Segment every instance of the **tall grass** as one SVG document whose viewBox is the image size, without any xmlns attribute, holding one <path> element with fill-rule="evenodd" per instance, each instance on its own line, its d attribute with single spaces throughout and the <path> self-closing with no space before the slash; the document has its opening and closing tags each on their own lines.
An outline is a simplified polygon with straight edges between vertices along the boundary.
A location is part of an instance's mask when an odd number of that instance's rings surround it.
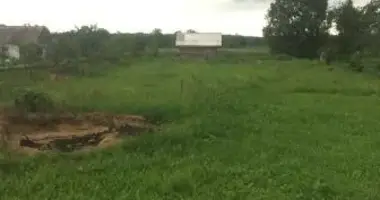
<svg viewBox="0 0 380 200">
<path fill-rule="evenodd" d="M 120 113 L 142 114 L 162 123 L 161 131 L 127 139 L 123 144 L 104 150 L 83 154 L 43 155 L 31 158 L 0 160 L 1 196 L 5 199 L 202 199 L 376 199 L 380 197 L 378 180 L 380 174 L 376 167 L 380 164 L 376 156 L 380 152 L 377 120 L 380 116 L 380 107 L 378 103 L 379 82 L 376 78 L 338 69 L 330 72 L 326 66 L 310 61 L 265 59 L 252 54 L 237 62 L 230 60 L 193 61 L 159 58 L 137 62 L 130 67 L 120 66 L 99 77 L 76 77 L 60 82 L 44 80 L 33 83 L 26 81 L 24 85 L 50 93 L 56 100 L 63 101 L 76 109 L 97 110 Z"/>
</svg>

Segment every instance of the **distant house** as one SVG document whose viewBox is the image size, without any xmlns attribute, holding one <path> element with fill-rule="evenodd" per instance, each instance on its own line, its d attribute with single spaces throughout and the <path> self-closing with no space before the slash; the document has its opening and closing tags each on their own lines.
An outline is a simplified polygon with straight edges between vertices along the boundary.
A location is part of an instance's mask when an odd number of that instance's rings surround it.
<svg viewBox="0 0 380 200">
<path fill-rule="evenodd" d="M 6 58 L 12 58 L 18 60 L 20 59 L 20 51 L 19 46 L 10 44 L 3 44 L 5 45 L 1 45 L 0 53 L 3 53 Z"/>
<path fill-rule="evenodd" d="M 199 55 L 203 56 L 208 57 L 216 55 L 217 51 L 221 46 L 222 48 L 222 34 L 220 33 L 204 33 L 186 32 L 188 33 L 177 32 L 176 35 L 176 41 L 175 43 L 177 48 L 178 48 L 181 55 Z"/>
<path fill-rule="evenodd" d="M 12 26 L 0 25 L 0 54 L 8 58 L 15 59 L 17 60 L 24 56 L 21 51 L 21 48 L 26 45 L 32 44 L 37 46 L 40 51 L 39 52 L 40 56 L 43 57 L 45 56 L 45 46 L 49 40 L 50 34 L 49 30 L 45 27 L 41 26 Z"/>
</svg>

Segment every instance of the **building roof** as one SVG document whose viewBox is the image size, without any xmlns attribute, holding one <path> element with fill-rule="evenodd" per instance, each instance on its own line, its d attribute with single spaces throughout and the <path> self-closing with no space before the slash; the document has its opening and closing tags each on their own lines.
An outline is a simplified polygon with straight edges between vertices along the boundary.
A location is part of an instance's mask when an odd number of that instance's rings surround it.
<svg viewBox="0 0 380 200">
<path fill-rule="evenodd" d="M 10 26 L 0 25 L 0 45 L 11 44 L 16 44 L 20 45 L 21 44 L 38 43 L 38 40 L 44 28 L 43 26 Z"/>
</svg>

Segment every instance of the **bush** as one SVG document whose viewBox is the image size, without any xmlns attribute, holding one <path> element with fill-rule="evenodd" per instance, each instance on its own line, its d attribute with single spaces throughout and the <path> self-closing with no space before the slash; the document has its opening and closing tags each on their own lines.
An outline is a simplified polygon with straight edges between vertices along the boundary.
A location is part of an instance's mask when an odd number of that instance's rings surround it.
<svg viewBox="0 0 380 200">
<path fill-rule="evenodd" d="M 349 64 L 352 70 L 353 69 L 354 71 L 361 72 L 362 72 L 364 68 L 364 66 L 362 62 L 362 58 L 360 54 L 360 52 L 357 52 L 353 54 L 350 59 Z"/>
<path fill-rule="evenodd" d="M 31 91 L 27 91 L 25 92 L 24 92 L 20 95 L 14 100 L 14 104 L 15 108 L 19 111 L 26 112 L 48 112 L 53 110 L 55 106 L 54 107 L 54 102 L 50 96 L 45 93 L 41 92 Z"/>
<path fill-rule="evenodd" d="M 29 67 L 34 69 L 37 68 L 41 68 L 45 69 L 49 68 L 54 67 L 54 62 L 46 60 L 41 60 L 43 61 L 38 61 L 31 64 L 29 64 Z"/>
<path fill-rule="evenodd" d="M 293 60 L 293 57 L 289 55 L 283 54 L 276 54 L 275 57 L 276 60 L 281 61 L 288 61 Z"/>
<path fill-rule="evenodd" d="M 376 64 L 375 68 L 379 73 L 380 71 L 380 64 Z"/>
</svg>

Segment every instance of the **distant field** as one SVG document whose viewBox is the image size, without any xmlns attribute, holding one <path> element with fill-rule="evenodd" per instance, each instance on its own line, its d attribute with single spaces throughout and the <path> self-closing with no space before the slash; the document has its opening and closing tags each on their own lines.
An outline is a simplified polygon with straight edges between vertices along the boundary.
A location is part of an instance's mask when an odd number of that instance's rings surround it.
<svg viewBox="0 0 380 200">
<path fill-rule="evenodd" d="M 122 144 L 109 149 L 85 154 L 74 154 L 44 155 L 26 158 L 13 157 L 0 159 L 0 199 L 108 199 L 277 199 L 380 199 L 380 158 L 380 140 L 378 119 L 380 119 L 380 80 L 375 77 L 355 73 L 337 68 L 330 72 L 326 66 L 313 61 L 299 60 L 281 61 L 261 54 L 257 56 L 231 56 L 212 61 L 173 60 L 169 57 L 143 60 L 128 66 L 121 66 L 105 71 L 98 76 L 79 78 L 53 82 L 48 80 L 44 72 L 36 72 L 32 81 L 30 75 L 22 71 L 0 72 L 1 84 L 1 101 L 10 102 L 20 89 L 27 87 L 45 91 L 52 95 L 56 100 L 63 100 L 72 107 L 85 110 L 96 110 L 152 116 L 164 121 L 160 131 L 129 139 Z"/>
<path fill-rule="evenodd" d="M 219 49 L 219 51 L 224 52 L 233 52 L 250 53 L 267 53 L 269 50 L 267 46 L 256 46 L 258 47 L 244 48 L 224 48 Z M 178 50 L 175 48 L 163 48 L 159 50 L 162 52 L 175 52 Z"/>
</svg>

